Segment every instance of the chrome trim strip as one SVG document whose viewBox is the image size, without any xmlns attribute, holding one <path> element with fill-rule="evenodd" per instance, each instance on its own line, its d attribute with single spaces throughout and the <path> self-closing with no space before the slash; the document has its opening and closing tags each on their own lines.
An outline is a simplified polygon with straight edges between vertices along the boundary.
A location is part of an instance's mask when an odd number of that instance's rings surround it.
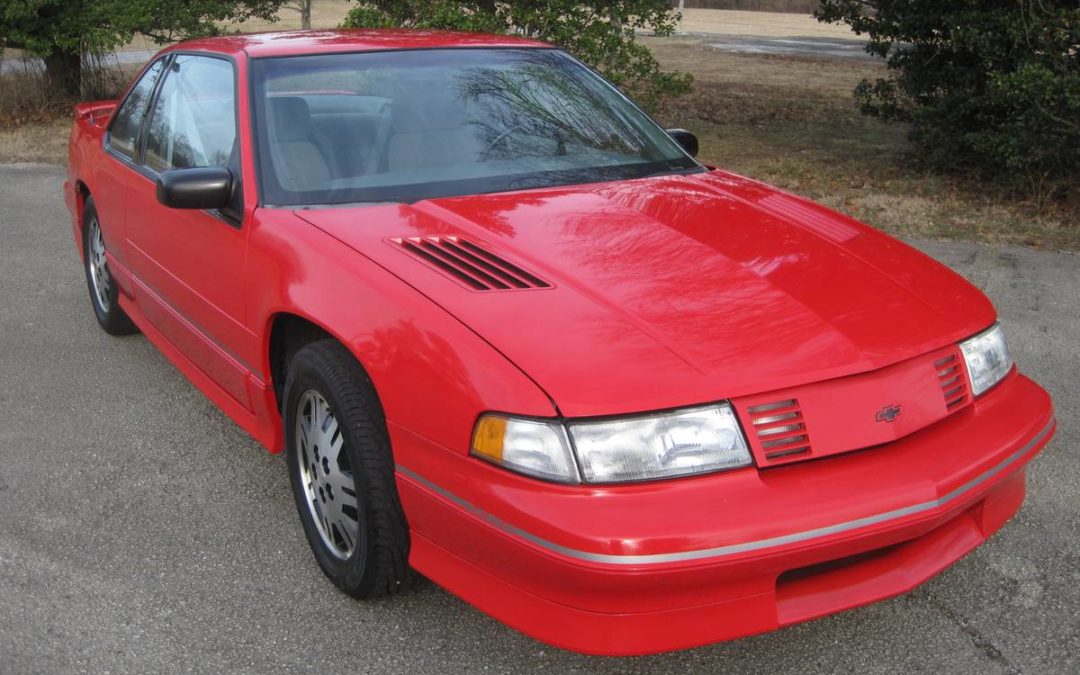
<svg viewBox="0 0 1080 675">
<path fill-rule="evenodd" d="M 946 505 L 1002 472 L 1026 454 L 1049 434 L 1057 421 L 1052 417 L 1045 427 L 1019 449 L 995 466 L 939 498 L 878 514 L 810 530 L 758 540 L 704 549 L 658 554 L 602 554 L 565 547 L 514 526 L 485 511 L 401 465 L 396 465 L 396 471 L 443 497 L 505 533 L 519 537 L 540 547 L 578 560 L 617 565 L 639 565 L 689 561 L 726 556 L 819 538 L 901 518 Z"/>
</svg>

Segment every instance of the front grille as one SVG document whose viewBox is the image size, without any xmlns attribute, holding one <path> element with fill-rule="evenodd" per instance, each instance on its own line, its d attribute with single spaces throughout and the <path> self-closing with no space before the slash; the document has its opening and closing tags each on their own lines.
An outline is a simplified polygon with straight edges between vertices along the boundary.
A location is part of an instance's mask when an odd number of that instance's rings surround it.
<svg viewBox="0 0 1080 675">
<path fill-rule="evenodd" d="M 787 399 L 747 407 L 751 425 L 757 442 L 767 460 L 777 460 L 811 453 L 811 449 L 809 433 L 797 399 Z"/>
<path fill-rule="evenodd" d="M 458 236 L 422 237 L 394 238 L 389 241 L 404 251 L 423 261 L 466 286 L 477 291 L 518 290 L 551 288 L 551 284 L 494 253 Z"/>
<path fill-rule="evenodd" d="M 886 445 L 903 438 L 963 410 L 973 402 L 965 363 L 958 347 L 951 345 L 886 367 L 853 375 L 732 399 L 758 467 L 765 468 Z"/>
<path fill-rule="evenodd" d="M 935 361 L 934 364 L 942 391 L 947 410 L 951 411 L 963 405 L 968 399 L 968 390 L 966 378 L 962 365 L 962 361 L 957 353 L 952 353 Z"/>
</svg>

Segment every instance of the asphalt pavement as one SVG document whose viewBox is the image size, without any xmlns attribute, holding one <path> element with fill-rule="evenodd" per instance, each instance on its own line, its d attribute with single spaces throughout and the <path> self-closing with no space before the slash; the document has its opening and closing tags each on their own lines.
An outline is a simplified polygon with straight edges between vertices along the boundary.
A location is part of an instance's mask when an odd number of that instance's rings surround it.
<svg viewBox="0 0 1080 675">
<path fill-rule="evenodd" d="M 899 598 L 759 637 L 655 657 L 612 659 L 581 656 L 542 645 L 490 619 L 430 582 L 393 600 L 361 603 L 340 594 L 318 571 L 299 527 L 282 458 L 269 455 L 227 419 L 141 337 L 111 338 L 94 321 L 61 195 L 62 168 L 39 165 L 0 166 L 0 673 L 298 672 L 657 672 L 806 673 L 810 672 L 1063 673 L 1080 671 L 1080 256 L 965 243 L 921 242 L 917 245 L 975 281 L 996 302 L 1020 367 L 1053 392 L 1060 426 L 1057 437 L 1029 469 L 1029 498 L 1019 515 L 988 543 L 919 589 Z"/>
<path fill-rule="evenodd" d="M 830 37 L 800 36 L 771 37 L 698 34 L 690 34 L 703 39 L 705 46 L 721 51 L 748 54 L 759 54 L 779 56 L 852 59 L 874 61 L 883 61 L 880 57 L 868 53 L 865 49 L 867 41 L 862 39 L 850 39 Z"/>
</svg>

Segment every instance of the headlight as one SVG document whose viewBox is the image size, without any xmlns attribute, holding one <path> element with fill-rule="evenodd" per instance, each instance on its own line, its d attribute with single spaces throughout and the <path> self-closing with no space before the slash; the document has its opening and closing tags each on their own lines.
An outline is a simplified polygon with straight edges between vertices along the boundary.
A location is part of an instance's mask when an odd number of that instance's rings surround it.
<svg viewBox="0 0 1080 675">
<path fill-rule="evenodd" d="M 749 450 L 733 410 L 725 403 L 669 412 L 610 419 L 570 421 L 566 423 L 520 419 L 488 414 L 478 422 L 473 439 L 472 453 L 523 473 L 564 482 L 613 483 L 677 477 L 748 466 L 751 462 Z"/>
<path fill-rule="evenodd" d="M 518 472 L 541 478 L 562 482 L 575 483 L 580 482 L 577 469 L 565 430 L 560 423 L 541 420 L 515 418 L 499 415 L 484 415 L 478 422 L 473 434 L 472 453 L 482 458 Z"/>
<path fill-rule="evenodd" d="M 960 344 L 972 385 L 973 396 L 978 396 L 993 386 L 1008 374 L 1013 367 L 1013 363 L 1001 324 L 996 325 Z"/>
<path fill-rule="evenodd" d="M 747 466 L 751 460 L 747 445 L 730 405 L 722 404 L 659 414 L 613 420 L 570 422 L 568 428 L 580 461 L 584 480 L 597 483 L 633 481 L 689 475 Z"/>
</svg>

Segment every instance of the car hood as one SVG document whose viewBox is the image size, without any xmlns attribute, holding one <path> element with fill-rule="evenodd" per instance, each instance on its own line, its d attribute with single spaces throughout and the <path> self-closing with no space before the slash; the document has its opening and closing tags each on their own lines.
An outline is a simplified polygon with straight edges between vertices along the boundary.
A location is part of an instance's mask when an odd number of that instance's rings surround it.
<svg viewBox="0 0 1080 675">
<path fill-rule="evenodd" d="M 910 247 L 846 217 L 754 181 L 718 171 L 701 174 L 384 205 L 297 211 L 297 215 L 386 268 L 462 321 L 534 379 L 566 416 L 600 415 L 660 409 L 763 392 L 882 368 L 968 337 L 994 322 L 995 312 L 983 294 L 948 269 Z M 475 245 L 533 277 L 541 289 L 477 290 L 464 283 L 431 256 L 415 252 L 448 239 Z"/>
</svg>

